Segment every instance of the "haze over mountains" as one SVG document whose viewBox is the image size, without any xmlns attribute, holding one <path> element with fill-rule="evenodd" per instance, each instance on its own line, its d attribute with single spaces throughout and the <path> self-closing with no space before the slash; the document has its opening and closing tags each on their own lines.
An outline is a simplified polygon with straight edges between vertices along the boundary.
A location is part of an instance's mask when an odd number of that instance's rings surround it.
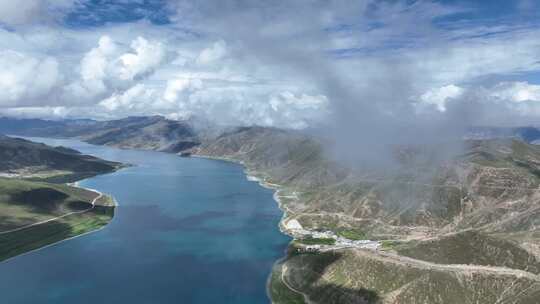
<svg viewBox="0 0 540 304">
<path fill-rule="evenodd" d="M 139 145 L 143 146 L 150 143 L 138 142 L 143 138 L 153 144 L 147 149 L 160 150 L 171 148 L 167 145 L 176 144 L 185 141 L 194 145 L 200 144 L 206 138 L 211 138 L 227 131 L 235 130 L 232 126 L 227 127 L 212 123 L 207 120 L 194 117 L 186 120 L 171 120 L 157 114 L 156 116 L 135 116 L 117 120 L 101 121 L 86 119 L 53 120 L 16 118 L 12 117 L 0 117 L 0 132 L 7 134 L 30 136 L 77 137 L 91 143 L 115 146 L 135 147 Z M 510 127 L 476 126 L 469 127 L 463 135 L 465 139 L 483 139 L 509 137 L 515 137 L 531 144 L 540 139 L 540 129 L 533 126 Z M 297 133 L 314 134 L 309 129 L 305 132 L 295 131 Z M 176 152 L 189 148 L 179 147 Z M 316 132 L 326 135 L 324 132 Z"/>
<path fill-rule="evenodd" d="M 133 117 L 112 121 L 57 121 L 1 119 L 0 132 L 39 136 L 76 137 L 91 143 L 127 148 L 146 149 L 175 153 L 188 152 L 201 156 L 227 159 L 243 163 L 249 172 L 267 183 L 280 185 L 281 207 L 286 213 L 283 224 L 294 218 L 303 228 L 315 231 L 354 231 L 370 239 L 392 241 L 386 251 L 375 253 L 354 249 L 336 249 L 333 255 L 326 254 L 291 256 L 276 267 L 274 275 L 281 276 L 295 290 L 299 290 L 313 303 L 422 303 L 426 302 L 457 303 L 456 299 L 467 299 L 464 303 L 484 302 L 489 303 L 534 303 L 540 294 L 540 230 L 540 200 L 538 196 L 540 181 L 540 147 L 526 143 L 536 141 L 538 130 L 534 128 L 473 128 L 463 144 L 463 150 L 445 160 L 431 157 L 439 149 L 431 150 L 429 146 L 397 146 L 392 154 L 396 159 L 395 171 L 357 170 L 329 157 L 326 140 L 303 132 L 261 127 L 218 128 L 210 125 L 197 126 L 188 121 L 175 121 L 154 116 L 150 117 Z M 289 298 L 280 299 L 284 291 L 281 280 L 272 284 L 274 303 L 288 303 Z M 319 273 L 315 277 L 305 274 L 313 271 Z M 512 287 L 500 288 L 512 283 Z"/>
</svg>

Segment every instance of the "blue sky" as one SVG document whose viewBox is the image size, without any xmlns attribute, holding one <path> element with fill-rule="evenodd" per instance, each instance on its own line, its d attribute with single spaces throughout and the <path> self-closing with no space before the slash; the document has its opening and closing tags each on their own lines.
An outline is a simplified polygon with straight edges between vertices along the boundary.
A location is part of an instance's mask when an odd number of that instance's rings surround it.
<svg viewBox="0 0 540 304">
<path fill-rule="evenodd" d="M 173 13 L 168 7 L 167 1 L 163 0 L 124 1 L 106 0 L 92 0 L 80 3 L 75 9 L 67 14 L 63 19 L 63 23 L 67 26 L 78 28 L 103 26 L 109 23 L 126 23 L 135 22 L 141 20 L 147 20 L 153 24 L 158 25 L 170 24 L 169 15 Z"/>
<path fill-rule="evenodd" d="M 409 120 L 451 118 L 454 112 L 475 111 L 478 121 L 485 124 L 533 124 L 540 115 L 540 5 L 537 1 L 392 0 L 326 1 L 255 1 L 225 0 L 217 2 L 185 0 L 29 0 L 19 3 L 8 0 L 0 0 L 0 114 L 16 116 L 57 118 L 80 117 L 107 119 L 133 115 L 159 114 L 176 119 L 197 115 L 228 124 L 258 124 L 300 128 L 326 121 L 342 108 L 353 108 L 359 117 L 404 117 Z"/>
</svg>

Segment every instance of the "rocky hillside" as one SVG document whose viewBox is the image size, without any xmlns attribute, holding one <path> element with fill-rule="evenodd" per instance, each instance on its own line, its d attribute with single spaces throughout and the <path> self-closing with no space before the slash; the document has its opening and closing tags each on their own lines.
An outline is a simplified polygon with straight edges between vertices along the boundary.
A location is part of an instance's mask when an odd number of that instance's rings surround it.
<svg viewBox="0 0 540 304">
<path fill-rule="evenodd" d="M 286 188 L 294 188 L 300 195 L 299 200 L 289 207 L 298 213 L 299 219 L 307 226 L 317 225 L 323 229 L 339 225 L 353 225 L 362 220 L 366 230 L 375 234 L 401 234 L 400 226 L 419 226 L 418 232 L 428 230 L 433 233 L 477 228 L 492 232 L 510 231 L 521 219 L 521 229 L 527 230 L 525 217 L 530 216 L 529 226 L 535 226 L 536 191 L 540 182 L 540 148 L 515 139 L 487 140 L 473 140 L 467 141 L 462 152 L 451 160 L 435 164 L 415 162 L 412 171 L 406 160 L 391 174 L 376 172 L 358 172 L 345 168 L 325 155 L 322 143 L 303 134 L 275 129 L 254 127 L 236 129 L 192 149 L 192 153 L 212 157 L 223 157 L 244 163 L 250 170 L 259 172 L 268 182 L 282 185 Z M 334 223 L 334 216 L 339 216 L 339 223 Z M 328 221 L 321 219 L 323 215 L 328 215 Z M 380 220 L 388 227 L 381 226 Z"/>
<path fill-rule="evenodd" d="M 404 258 L 382 253 L 378 253 L 366 250 L 339 250 L 331 253 L 295 255 L 289 258 L 285 263 L 276 265 L 274 277 L 281 278 L 273 280 L 270 291 L 276 304 L 295 303 L 309 303 L 332 304 L 353 303 L 357 304 L 370 303 L 396 303 L 419 304 L 430 303 L 453 304 L 497 303 L 512 304 L 536 304 L 540 295 L 540 282 L 539 277 L 526 272 L 500 268 L 488 268 L 471 265 L 445 265 Z"/>
<path fill-rule="evenodd" d="M 302 133 L 271 128 L 253 127 L 245 127 L 232 130 L 224 133 L 214 139 L 204 141 L 201 145 L 189 150 L 195 154 L 205 156 L 231 159 L 244 163 L 250 170 L 254 170 L 264 174 L 268 178 L 277 183 L 308 188 L 337 183 L 345 178 L 348 173 L 346 169 L 325 157 L 323 148 L 320 143 Z"/>
<path fill-rule="evenodd" d="M 360 250 L 350 249 L 331 255 L 331 263 L 322 254 L 292 255 L 276 267 L 270 289 L 275 303 L 534 303 L 540 292 L 540 246 L 540 197 L 538 191 L 540 180 L 540 148 L 514 138 L 466 141 L 460 153 L 442 162 L 432 162 L 427 149 L 398 149 L 396 172 L 361 172 L 344 168 L 326 156 L 321 142 L 300 134 L 265 128 L 239 128 L 191 150 L 196 154 L 214 157 L 223 157 L 244 163 L 250 171 L 268 183 L 282 185 L 282 191 L 288 194 L 282 201 L 282 208 L 287 211 L 287 219 L 296 219 L 305 228 L 313 230 L 354 231 L 366 238 L 383 240 L 385 253 L 367 253 Z M 501 290 L 508 284 L 514 284 L 510 289 Z M 320 266 L 321 260 L 329 265 Z"/>
<path fill-rule="evenodd" d="M 251 170 L 259 172 L 268 182 L 278 184 L 297 192 L 299 198 L 286 206 L 304 226 L 320 229 L 354 228 L 359 225 L 371 236 L 381 238 L 422 235 L 427 236 L 469 229 L 476 229 L 491 233 L 511 233 L 525 231 L 537 231 L 540 203 L 537 189 L 540 183 L 540 147 L 514 139 L 484 140 L 470 140 L 465 143 L 463 151 L 452 159 L 435 165 L 424 164 L 422 170 L 408 171 L 406 163 L 391 175 L 366 172 L 357 172 L 343 167 L 326 157 L 321 143 L 302 134 L 273 129 L 255 127 L 238 129 L 192 149 L 193 153 L 213 157 L 223 157 L 242 162 Z"/>
</svg>

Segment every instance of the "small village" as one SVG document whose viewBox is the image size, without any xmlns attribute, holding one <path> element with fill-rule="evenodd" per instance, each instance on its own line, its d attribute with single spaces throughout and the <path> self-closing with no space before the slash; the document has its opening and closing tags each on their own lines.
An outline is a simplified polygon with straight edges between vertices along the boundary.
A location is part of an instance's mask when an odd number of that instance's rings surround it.
<svg viewBox="0 0 540 304">
<path fill-rule="evenodd" d="M 298 242 L 301 246 L 297 249 L 304 252 L 322 252 L 346 248 L 352 248 L 374 250 L 378 250 L 381 246 L 381 242 L 370 240 L 351 240 L 338 235 L 332 231 L 312 231 L 304 229 L 300 223 L 295 219 L 291 219 L 284 224 L 286 232 L 288 233 L 297 240 L 315 240 L 315 242 L 306 244 L 307 243 Z M 316 242 L 320 239 L 320 243 Z"/>
</svg>

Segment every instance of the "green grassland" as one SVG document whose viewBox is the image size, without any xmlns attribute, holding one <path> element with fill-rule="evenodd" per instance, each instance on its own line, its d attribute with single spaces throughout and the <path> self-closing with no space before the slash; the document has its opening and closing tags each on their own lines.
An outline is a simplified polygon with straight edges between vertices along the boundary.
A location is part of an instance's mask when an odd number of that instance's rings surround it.
<svg viewBox="0 0 540 304">
<path fill-rule="evenodd" d="M 351 240 L 364 240 L 368 239 L 368 237 L 366 233 L 358 229 L 341 229 L 343 230 L 339 230 L 336 232 L 338 236 Z"/>
<path fill-rule="evenodd" d="M 0 235 L 0 261 L 61 241 L 65 239 L 79 235 L 99 229 L 108 224 L 114 214 L 114 207 L 97 206 L 93 209 L 84 213 L 70 215 L 57 220 L 26 228 L 25 229 Z"/>
<path fill-rule="evenodd" d="M 306 238 L 298 240 L 297 241 L 298 243 L 306 245 L 334 245 L 335 243 L 335 239 L 331 238 Z"/>
<path fill-rule="evenodd" d="M 396 247 L 400 245 L 403 242 L 392 240 L 382 240 L 381 243 L 381 250 L 392 250 L 396 249 Z"/>
<path fill-rule="evenodd" d="M 91 207 L 90 202 L 99 195 L 94 192 L 79 188 L 63 185 L 51 184 L 40 182 L 32 182 L 23 180 L 0 178 L 0 220 L 0 232 L 18 228 L 27 225 L 57 217 L 67 213 L 83 210 Z"/>
<path fill-rule="evenodd" d="M 107 196 L 103 196 L 96 201 L 96 206 L 92 208 L 91 202 L 99 195 L 95 192 L 80 188 L 64 185 L 14 179 L 0 178 L 0 261 L 62 240 L 101 228 L 111 220 L 114 214 L 114 204 L 111 198 Z M 28 225 L 50 220 L 58 217 L 58 219 L 32 226 Z"/>
</svg>

